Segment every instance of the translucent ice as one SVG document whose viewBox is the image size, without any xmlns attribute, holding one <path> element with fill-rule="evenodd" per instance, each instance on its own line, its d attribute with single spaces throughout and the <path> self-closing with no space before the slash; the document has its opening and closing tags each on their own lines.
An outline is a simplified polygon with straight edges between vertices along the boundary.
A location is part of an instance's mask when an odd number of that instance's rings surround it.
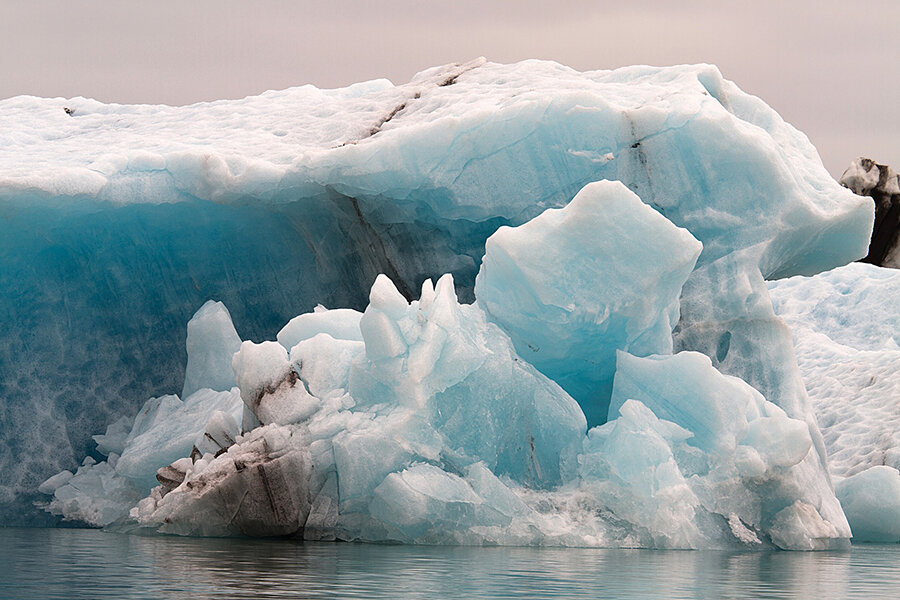
<svg viewBox="0 0 900 600">
<path fill-rule="evenodd" d="M 648 529 L 654 540 L 664 539 L 666 545 L 697 547 L 699 539 L 718 539 L 725 523 L 737 539 L 752 536 L 786 548 L 817 549 L 829 547 L 834 539 L 849 537 L 847 523 L 813 447 L 807 423 L 790 417 L 743 381 L 717 372 L 706 355 L 690 352 L 641 359 L 620 351 L 610 408 L 610 422 L 589 433 L 582 477 L 613 498 L 619 509 L 615 512 Z M 788 534 L 778 524 L 794 504 L 803 516 Z"/>
<path fill-rule="evenodd" d="M 0 102 L 7 126 L 0 133 L 0 313 L 8 315 L 0 342 L 0 395 L 4 408 L 0 452 L 0 516 L 4 523 L 34 521 L 29 511 L 39 483 L 60 469 L 73 469 L 92 446 L 90 435 L 135 412 L 146 398 L 179 391 L 183 383 L 183 325 L 210 296 L 227 303 L 238 329 L 246 339 L 266 340 L 292 317 L 320 303 L 362 311 L 375 276 L 385 272 L 403 298 L 410 301 L 424 279 L 452 272 L 462 301 L 470 302 L 486 239 L 501 225 L 520 225 L 549 208 L 563 207 L 587 183 L 603 179 L 621 181 L 648 205 L 703 243 L 700 267 L 749 248 L 758 254 L 750 267 L 766 278 L 813 273 L 864 255 L 873 218 L 872 204 L 831 181 L 809 141 L 758 99 L 743 93 L 711 66 L 643 67 L 580 73 L 552 62 L 530 61 L 506 66 L 479 61 L 427 70 L 402 86 L 380 80 L 333 91 L 307 86 L 245 99 L 180 107 L 107 105 L 88 99 L 11 98 Z M 342 343 L 346 333 L 314 324 L 283 344 L 325 334 Z M 401 328 L 400 337 L 380 337 L 371 352 L 400 352 L 408 332 Z M 315 366 L 318 385 L 341 379 L 346 363 L 336 369 Z M 762 393 L 795 417 L 787 402 L 795 396 L 773 388 Z M 359 356 L 350 344 L 335 344 L 331 357 Z M 435 390 L 443 375 L 437 373 L 410 387 Z M 392 326 L 376 314 L 370 329 L 388 335 Z M 430 358 L 409 354 L 411 377 L 425 372 L 415 363 Z M 382 402 L 387 395 L 375 392 L 358 402 Z M 386 371 L 374 379 L 392 391 Z M 348 369 L 363 379 L 376 374 Z M 402 355 L 382 357 L 393 366 Z M 709 334 L 717 343 L 725 329 Z M 711 345 L 698 337 L 698 351 Z"/>
<path fill-rule="evenodd" d="M 851 526 L 854 541 L 892 543 L 900 543 L 900 472 L 890 466 L 874 466 L 838 482 L 835 487 L 837 495 L 841 502 Z"/>
<path fill-rule="evenodd" d="M 308 533 L 311 539 L 354 539 L 457 543 L 511 540 L 501 526 L 511 525 L 510 511 L 524 510 L 521 502 L 494 474 L 508 478 L 512 485 L 549 489 L 576 478 L 577 460 L 585 430 L 584 416 L 572 398 L 516 355 L 508 338 L 474 306 L 459 305 L 450 276 L 443 276 L 434 287 L 426 280 L 420 300 L 408 302 L 385 276 L 373 284 L 370 304 L 359 323 L 363 342 L 337 339 L 324 332 L 299 342 L 288 355 L 281 344 L 244 342 L 233 361 L 243 402 L 259 423 L 216 456 L 208 452 L 184 465 L 175 460 L 160 486 L 131 512 L 142 525 L 170 533 L 210 535 Z M 291 412 L 291 406 L 314 406 L 312 411 Z M 492 527 L 490 535 L 469 530 Z M 538 540 L 517 530 L 522 540 Z M 460 475 L 472 473 L 473 484 Z M 409 503 L 422 504 L 411 513 Z M 489 499 L 479 497 L 472 484 Z M 236 514 L 227 507 L 241 505 Z M 299 398 L 313 398 L 313 405 Z"/>
<path fill-rule="evenodd" d="M 235 384 L 231 363 L 233 354 L 239 349 L 241 341 L 234 328 L 228 309 L 220 302 L 208 301 L 197 312 L 187 324 L 187 337 L 186 346 L 188 359 L 185 371 L 185 380 L 181 397 L 186 398 L 198 390 L 204 388 L 220 391 L 230 390 Z"/>
<path fill-rule="evenodd" d="M 679 320 L 679 294 L 703 247 L 686 230 L 678 228 L 618 182 L 602 181 L 586 185 L 564 209 L 552 209 L 516 228 L 502 227 L 487 240 L 484 260 L 475 284 L 478 302 L 490 319 L 500 325 L 511 337 L 519 354 L 568 391 L 582 405 L 590 425 L 605 422 L 618 349 L 640 356 L 672 352 L 672 329 Z"/>
<path fill-rule="evenodd" d="M 638 546 L 672 548 L 770 547 L 816 549 L 839 546 L 851 533 L 813 447 L 808 424 L 790 417 L 744 381 L 716 372 L 707 356 L 692 352 L 640 358 L 619 350 L 608 423 L 585 432 L 585 419 L 573 398 L 515 354 L 511 340 L 474 305 L 459 304 L 449 275 L 434 284 L 426 280 L 419 300 L 407 301 L 386 276 L 378 278 L 370 291 L 370 304 L 359 321 L 361 341 L 319 333 L 301 340 L 288 353 L 281 344 L 244 342 L 232 361 L 244 406 L 243 434 L 238 435 L 237 410 L 213 412 L 190 452 L 156 469 L 159 485 L 127 511 L 139 528 L 184 535 L 301 535 L 307 539 L 422 543 Z M 48 479 L 43 492 L 55 494 L 50 508 L 74 520 L 105 506 L 105 482 L 94 483 L 73 502 L 68 497 L 82 472 Z M 173 399 L 154 401 L 135 420 L 136 429 L 165 438 L 180 428 L 174 421 L 195 420 Z M 146 456 L 145 464 L 159 464 L 163 457 Z M 109 467 L 97 465 L 91 473 L 102 476 Z M 115 527 L 134 527 L 120 518 Z"/>
</svg>

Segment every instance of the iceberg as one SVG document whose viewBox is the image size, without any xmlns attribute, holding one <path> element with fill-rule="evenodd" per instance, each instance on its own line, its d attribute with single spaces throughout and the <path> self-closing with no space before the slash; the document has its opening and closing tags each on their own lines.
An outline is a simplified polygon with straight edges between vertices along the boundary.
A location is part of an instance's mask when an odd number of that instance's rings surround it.
<svg viewBox="0 0 900 600">
<path fill-rule="evenodd" d="M 380 79 L 333 91 L 302 87 L 249 98 L 179 107 L 106 105 L 92 100 L 19 97 L 0 101 L 12 127 L 0 131 L 0 234 L 0 308 L 7 317 L 0 349 L 2 420 L 0 515 L 4 523 L 45 523 L 29 509 L 41 482 L 94 452 L 90 433 L 102 431 L 107 469 L 126 468 L 142 499 L 135 518 L 147 528 L 170 514 L 173 533 L 286 531 L 305 518 L 302 534 L 345 539 L 523 543 L 649 544 L 636 523 L 617 524 L 600 498 L 579 484 L 587 418 L 575 398 L 591 409 L 590 425 L 601 425 L 616 350 L 653 355 L 679 350 L 704 352 L 722 372 L 742 377 L 789 418 L 806 422 L 813 450 L 804 461 L 817 491 L 825 470 L 825 453 L 792 355 L 789 332 L 771 312 L 763 280 L 820 272 L 864 256 L 872 226 L 872 202 L 832 182 L 807 139 L 758 99 L 744 93 L 709 65 L 584 72 L 541 60 L 503 65 L 479 61 L 429 69 L 401 86 Z M 570 381 L 523 350 L 515 327 L 542 334 L 521 305 L 496 316 L 474 295 L 486 241 L 502 226 L 518 228 L 548 210 L 564 208 L 588 183 L 617 180 L 616 202 L 634 209 L 596 230 L 635 234 L 659 253 L 666 288 L 648 288 L 647 310 L 611 315 L 610 323 L 627 335 L 598 352 L 604 371 L 595 383 L 582 365 Z M 193 481 L 278 490 L 286 509 L 275 518 L 262 503 L 239 519 L 204 525 L 189 506 L 210 506 Z M 740 526 L 785 547 L 847 537 L 839 519 L 814 531 L 821 506 L 799 497 L 782 516 L 784 539 L 752 520 Z M 166 443 L 129 452 L 126 420 L 147 400 L 180 391 L 184 397 L 159 403 L 184 424 L 158 431 Z M 203 346 L 219 337 L 223 344 L 192 361 L 183 348 L 185 323 L 210 297 L 228 306 L 233 332 L 218 309 L 196 321 L 190 337 Z M 409 511 L 386 503 L 402 497 L 440 517 L 438 529 L 396 519 Z M 605 276 L 627 275 L 631 293 L 640 281 L 640 266 L 613 252 Z M 484 289 L 497 305 L 504 279 L 485 261 Z M 573 340 L 597 337 L 576 310 L 570 314 Z M 722 543 L 734 537 L 668 537 L 672 545 Z M 56 497 L 75 483 L 75 472 L 42 486 Z M 305 498 L 276 484 L 309 474 Z M 563 281 L 537 278 L 525 282 L 543 294 Z M 726 306 L 720 320 L 703 319 L 700 306 Z M 594 401 L 572 383 L 606 390 Z M 762 351 L 772 339 L 785 367 Z M 674 429 L 664 424 L 663 444 L 676 447 Z M 636 408 L 633 422 L 647 428 L 653 420 Z M 576 304 L 589 299 L 571 287 L 562 291 Z M 237 347 L 233 388 L 226 358 Z M 526 230 L 545 230 L 552 212 Z M 546 269 L 568 258 L 547 253 Z M 558 233 L 547 247 L 564 248 Z"/>
</svg>

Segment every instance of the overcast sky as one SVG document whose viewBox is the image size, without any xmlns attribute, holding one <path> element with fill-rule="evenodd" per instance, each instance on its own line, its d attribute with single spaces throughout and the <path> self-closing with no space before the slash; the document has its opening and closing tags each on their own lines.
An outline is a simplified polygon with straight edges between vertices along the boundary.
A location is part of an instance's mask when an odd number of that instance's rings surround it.
<svg viewBox="0 0 900 600">
<path fill-rule="evenodd" d="M 89 96 L 103 101 L 181 104 L 221 98 L 235 98 L 307 83 L 334 88 L 361 80 L 386 77 L 400 84 L 425 67 L 483 56 L 500 63 L 530 58 L 552 59 L 583 71 L 639 63 L 659 65 L 701 62 L 717 63 L 726 77 L 765 100 L 812 139 L 831 173 L 838 176 L 851 159 L 861 154 L 900 168 L 900 0 L 738 1 L 663 0 L 643 1 L 460 0 L 456 1 L 368 0 L 318 2 L 275 0 L 162 0 L 134 2 L 127 0 L 0 0 L 0 98 L 22 94 L 45 96 Z"/>
</svg>

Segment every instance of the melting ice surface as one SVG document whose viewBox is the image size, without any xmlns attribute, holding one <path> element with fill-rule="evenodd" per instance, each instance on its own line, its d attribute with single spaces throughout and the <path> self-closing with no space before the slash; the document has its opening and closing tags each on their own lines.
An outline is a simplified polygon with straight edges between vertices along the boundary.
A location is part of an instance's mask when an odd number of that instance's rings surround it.
<svg viewBox="0 0 900 600">
<path fill-rule="evenodd" d="M 479 61 L 428 70 L 401 87 L 379 80 L 340 90 L 294 89 L 241 100 L 171 108 L 13 97 L 1 107 L 28 126 L 28 135 L 5 129 L 0 195 L 11 245 L 3 246 L 0 306 L 15 316 L 0 357 L 16 376 L 3 374 L 6 485 L 1 489 L 8 522 L 40 484 L 51 513 L 93 524 L 197 535 L 301 535 L 309 539 L 388 540 L 427 543 L 823 548 L 842 545 L 851 534 L 827 471 L 827 451 L 796 361 L 790 331 L 774 313 L 764 279 L 816 273 L 864 256 L 873 220 L 871 203 L 832 182 L 807 139 L 764 104 L 722 78 L 714 67 L 631 68 L 582 74 L 546 61 L 499 65 Z M 90 451 L 87 435 L 109 426 L 80 469 L 52 474 Z M 186 354 L 175 354 L 191 311 L 203 305 L 189 322 Z"/>
</svg>

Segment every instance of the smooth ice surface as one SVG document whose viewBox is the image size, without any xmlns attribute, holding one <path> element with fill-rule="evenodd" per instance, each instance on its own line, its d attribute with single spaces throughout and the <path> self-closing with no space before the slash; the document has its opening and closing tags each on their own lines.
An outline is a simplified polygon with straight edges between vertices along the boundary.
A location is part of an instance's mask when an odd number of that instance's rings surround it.
<svg viewBox="0 0 900 600">
<path fill-rule="evenodd" d="M 581 404 L 590 425 L 605 423 L 618 349 L 642 356 L 672 352 L 672 331 L 679 318 L 679 294 L 703 247 L 686 230 L 676 227 L 619 182 L 602 181 L 586 185 L 565 208 L 549 210 L 517 228 L 502 227 L 486 241 L 485 256 L 476 281 L 476 297 L 490 319 L 510 335 L 519 354 L 568 391 Z"/>
<path fill-rule="evenodd" d="M 900 271 L 862 263 L 855 263 L 809 278 L 799 277 L 768 283 L 777 313 L 790 324 L 798 360 L 828 451 L 830 469 L 836 476 L 847 477 L 874 466 L 883 465 L 900 468 L 900 303 Z"/>
<path fill-rule="evenodd" d="M 500 225 L 519 225 L 547 209 L 564 206 L 587 182 L 618 179 L 660 213 L 704 244 L 700 266 L 750 247 L 759 250 L 753 269 L 768 277 L 817 272 L 864 255 L 873 217 L 871 200 L 855 196 L 830 179 L 809 141 L 758 99 L 744 94 L 711 66 L 639 67 L 581 73 L 555 63 L 536 61 L 507 65 L 477 62 L 429 69 L 402 86 L 380 80 L 329 91 L 305 86 L 249 98 L 179 107 L 106 105 L 92 100 L 18 97 L 0 101 L 0 240 L 0 314 L 7 315 L 0 341 L 0 433 L 7 443 L 0 447 L 0 519 L 4 522 L 36 522 L 30 510 L 39 483 L 61 469 L 72 469 L 93 446 L 89 435 L 136 411 L 146 398 L 178 391 L 182 384 L 184 324 L 209 297 L 225 302 L 244 339 L 266 340 L 292 317 L 318 304 L 363 310 L 367 291 L 380 272 L 390 276 L 403 298 L 412 299 L 424 279 L 453 272 L 462 301 L 469 301 L 486 240 Z"/>
<path fill-rule="evenodd" d="M 319 334 L 327 334 L 333 338 L 338 339 L 362 341 L 362 336 L 360 330 L 360 320 L 363 313 L 350 309 L 341 309 L 327 310 L 319 304 L 314 312 L 301 314 L 291 319 L 277 335 L 277 340 L 289 351 L 301 341 L 312 338 Z"/>
<path fill-rule="evenodd" d="M 207 301 L 197 312 L 187 324 L 187 337 L 186 346 L 188 358 L 185 370 L 185 380 L 181 397 L 186 398 L 198 390 L 205 388 L 220 391 L 230 390 L 235 384 L 231 363 L 233 354 L 238 351 L 241 341 L 233 325 L 230 314 L 222 302 Z"/>
<path fill-rule="evenodd" d="M 900 543 L 900 472 L 895 468 L 887 466 L 874 466 L 838 482 L 835 487 L 835 492 L 840 500 L 852 529 L 854 541 Z"/>
</svg>

